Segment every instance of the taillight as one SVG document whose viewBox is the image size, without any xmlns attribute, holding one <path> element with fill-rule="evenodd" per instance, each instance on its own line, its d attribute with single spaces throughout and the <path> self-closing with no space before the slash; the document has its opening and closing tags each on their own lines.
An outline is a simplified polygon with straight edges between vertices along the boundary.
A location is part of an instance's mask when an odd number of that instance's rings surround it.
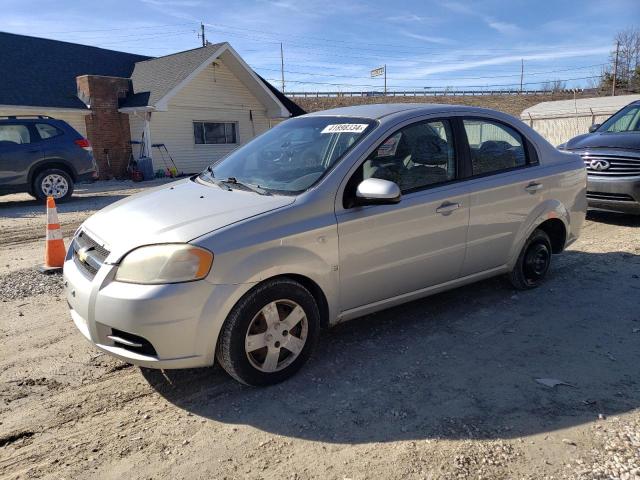
<svg viewBox="0 0 640 480">
<path fill-rule="evenodd" d="M 75 144 L 84 149 L 88 151 L 91 151 L 92 149 L 90 142 L 86 139 L 85 138 L 81 138 L 74 141 Z"/>
</svg>

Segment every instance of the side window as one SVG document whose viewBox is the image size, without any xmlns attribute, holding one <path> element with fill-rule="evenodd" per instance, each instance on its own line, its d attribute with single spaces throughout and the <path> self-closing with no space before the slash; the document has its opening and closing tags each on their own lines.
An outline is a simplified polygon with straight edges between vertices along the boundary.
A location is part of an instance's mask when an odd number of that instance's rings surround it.
<svg viewBox="0 0 640 480">
<path fill-rule="evenodd" d="M 472 174 L 475 176 L 509 169 L 526 165 L 525 141 L 517 131 L 503 124 L 489 120 L 479 119 L 464 119 L 463 122 L 469 144 L 472 166 Z"/>
<path fill-rule="evenodd" d="M 362 166 L 362 179 L 373 178 L 378 178 L 392 181 L 398 184 L 403 193 L 420 189 L 424 187 L 449 181 L 454 179 L 456 174 L 456 167 L 455 154 L 451 127 L 449 122 L 445 120 L 420 122 L 410 125 L 396 132 L 386 139 L 367 159 Z"/>
<path fill-rule="evenodd" d="M 237 144 L 237 136 L 236 132 L 237 126 L 235 122 L 201 122 L 193 121 L 194 139 L 195 144 Z"/>
<path fill-rule="evenodd" d="M 42 140 L 55 137 L 61 135 L 62 131 L 52 125 L 48 124 L 41 123 L 37 123 L 36 128 Z"/>
<path fill-rule="evenodd" d="M 0 125 L 0 142 L 10 142 L 18 144 L 26 144 L 31 142 L 29 130 L 25 125 Z"/>
</svg>

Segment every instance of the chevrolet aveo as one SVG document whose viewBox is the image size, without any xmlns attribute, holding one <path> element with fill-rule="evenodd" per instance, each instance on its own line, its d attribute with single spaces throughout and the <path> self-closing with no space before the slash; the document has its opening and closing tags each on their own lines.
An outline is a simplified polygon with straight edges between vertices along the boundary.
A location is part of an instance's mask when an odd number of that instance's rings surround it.
<svg viewBox="0 0 640 480">
<path fill-rule="evenodd" d="M 558 253 L 576 239 L 586 214 L 586 172 L 580 156 L 558 151 L 522 122 L 496 111 L 460 106 L 391 104 L 352 107 L 319 112 L 288 120 L 258 137 L 199 174 L 122 200 L 91 216 L 75 234 L 64 265 L 66 291 L 73 321 L 82 334 L 100 349 L 130 363 L 151 368 L 183 368 L 213 365 L 215 359 L 234 378 L 250 386 L 280 382 L 298 370 L 309 358 L 321 328 L 491 276 L 506 274 L 520 290 L 538 286 L 546 275 L 553 253 Z"/>
</svg>

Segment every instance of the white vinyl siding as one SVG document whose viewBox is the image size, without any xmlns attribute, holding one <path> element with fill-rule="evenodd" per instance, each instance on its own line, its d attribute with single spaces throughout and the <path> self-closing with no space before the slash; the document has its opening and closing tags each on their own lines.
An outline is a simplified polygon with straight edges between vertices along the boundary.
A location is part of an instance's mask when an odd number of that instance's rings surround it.
<svg viewBox="0 0 640 480">
<path fill-rule="evenodd" d="M 79 112 L 59 110 L 48 110 L 44 107 L 42 110 L 33 108 L 23 109 L 17 107 L 15 108 L 4 108 L 0 109 L 0 116 L 18 115 L 27 115 L 31 116 L 38 115 L 49 116 L 67 122 L 72 127 L 79 132 L 82 136 L 86 138 L 86 125 L 83 113 Z"/>
<path fill-rule="evenodd" d="M 219 59 L 213 64 L 208 66 L 170 100 L 167 112 L 152 112 L 150 128 L 152 144 L 164 143 L 176 163 L 178 170 L 187 173 L 195 173 L 201 171 L 208 165 L 217 161 L 230 152 L 268 129 L 270 125 L 264 105 L 230 71 Z M 194 144 L 193 121 L 204 121 L 236 123 L 237 144 Z M 166 168 L 158 151 L 154 148 L 153 155 L 154 169 Z M 138 123 L 131 121 L 132 139 L 139 140 L 141 128 Z"/>
</svg>

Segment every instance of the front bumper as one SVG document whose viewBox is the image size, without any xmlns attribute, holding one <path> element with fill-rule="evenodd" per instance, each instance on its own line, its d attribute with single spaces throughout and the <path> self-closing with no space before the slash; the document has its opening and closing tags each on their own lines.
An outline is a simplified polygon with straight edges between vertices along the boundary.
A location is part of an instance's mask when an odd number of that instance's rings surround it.
<svg viewBox="0 0 640 480">
<path fill-rule="evenodd" d="M 591 175 L 588 176 L 587 196 L 589 208 L 624 213 L 640 214 L 640 176 L 615 178 L 607 178 Z"/>
<path fill-rule="evenodd" d="M 215 348 L 219 331 L 230 309 L 249 286 L 245 285 L 213 285 L 205 280 L 178 284 L 158 285 L 144 285 L 130 284 L 114 281 L 115 267 L 105 263 L 92 279 L 76 265 L 76 261 L 71 255 L 64 263 L 64 283 L 71 316 L 76 326 L 85 338 L 101 350 L 129 363 L 150 368 L 188 368 L 213 365 Z M 137 344 L 140 337 L 146 341 L 144 348 L 125 344 L 126 342 Z"/>
</svg>

